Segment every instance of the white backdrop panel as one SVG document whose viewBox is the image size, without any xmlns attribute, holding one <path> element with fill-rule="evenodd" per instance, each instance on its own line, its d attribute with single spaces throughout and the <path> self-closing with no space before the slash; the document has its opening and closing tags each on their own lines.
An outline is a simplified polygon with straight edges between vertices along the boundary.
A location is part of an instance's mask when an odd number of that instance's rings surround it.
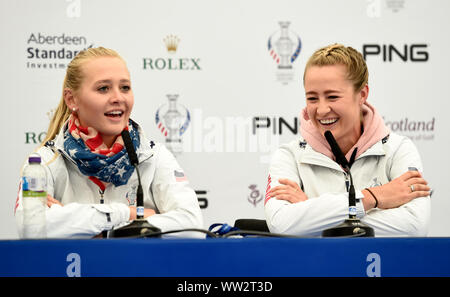
<svg viewBox="0 0 450 297">
<path fill-rule="evenodd" d="M 177 157 L 195 190 L 202 191 L 198 198 L 207 199 L 207 207 L 203 209 L 205 228 L 216 222 L 232 224 L 236 218 L 264 218 L 263 201 L 268 163 L 271 154 L 279 144 L 298 137 L 285 126 L 279 131 L 280 121 L 284 120 L 295 130 L 295 120 L 305 104 L 302 78 L 305 61 L 317 48 L 335 42 L 351 45 L 359 51 L 368 50 L 370 102 L 377 107 L 393 131 L 412 137 L 421 154 L 425 170 L 424 174 L 434 190 L 430 236 L 450 236 L 449 200 L 444 185 L 449 179 L 448 167 L 449 125 L 445 118 L 450 105 L 447 93 L 449 57 L 447 53 L 450 46 L 448 35 L 450 3 L 446 1 L 357 0 L 335 1 L 235 1 L 159 1 L 55 0 L 48 1 L 2 0 L 0 4 L 0 59 L 2 67 L 0 75 L 2 111 L 1 122 L 4 131 L 1 159 L 0 238 L 17 238 L 13 213 L 20 168 L 27 155 L 35 149 L 49 123 L 49 115 L 59 102 L 63 80 L 70 53 L 91 46 L 105 46 L 117 50 L 127 62 L 131 73 L 135 97 L 135 106 L 132 116 L 155 141 L 166 141 L 155 122 L 155 114 L 167 101 L 167 95 L 178 95 L 178 107 L 184 106 L 190 112 L 191 120 L 182 138 L 183 150 Z M 277 77 L 279 70 L 268 48 L 269 37 L 276 43 L 281 28 L 279 22 L 289 22 L 289 37 L 296 48 L 300 37 L 302 49 L 292 65 L 293 80 L 283 84 Z M 179 40 L 176 51 L 170 54 L 164 41 L 170 34 Z M 53 51 L 67 57 L 42 58 L 44 51 Z M 254 132 L 253 122 L 260 116 L 259 124 L 270 122 L 269 128 L 258 127 Z M 71 44 L 58 42 L 63 34 L 71 40 Z M 41 58 L 35 57 L 37 48 Z"/>
</svg>

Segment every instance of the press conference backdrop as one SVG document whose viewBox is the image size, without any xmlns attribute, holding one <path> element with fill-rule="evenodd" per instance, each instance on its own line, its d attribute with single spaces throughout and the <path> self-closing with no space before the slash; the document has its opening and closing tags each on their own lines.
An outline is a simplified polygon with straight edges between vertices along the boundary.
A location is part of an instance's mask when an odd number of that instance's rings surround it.
<svg viewBox="0 0 450 297">
<path fill-rule="evenodd" d="M 448 94 L 450 41 L 448 37 L 450 1 L 391 0 L 293 1 L 227 0 L 160 1 L 54 0 L 41 1 L 1 0 L 0 5 L 1 69 L 0 76 L 2 113 L 0 118 L 2 130 L 0 206 L 0 238 L 17 238 L 14 219 L 14 208 L 17 195 L 20 169 L 27 155 L 33 151 L 44 137 L 51 116 L 60 99 L 66 66 L 78 51 L 90 47 L 103 46 L 117 50 L 127 62 L 131 75 L 135 98 L 135 104 L 132 116 L 153 140 L 165 143 L 179 143 L 171 146 L 197 194 L 203 212 L 205 228 L 216 222 L 232 224 L 236 218 L 264 218 L 263 204 L 270 156 L 279 145 L 299 136 L 299 112 L 305 105 L 302 77 L 306 59 L 319 47 L 336 42 L 352 46 L 363 53 L 370 70 L 369 84 L 370 88 L 369 102 L 377 108 L 392 131 L 410 137 L 418 147 L 424 166 L 424 176 L 434 190 L 430 236 L 450 236 L 449 162 L 449 122 L 450 98 Z"/>
</svg>

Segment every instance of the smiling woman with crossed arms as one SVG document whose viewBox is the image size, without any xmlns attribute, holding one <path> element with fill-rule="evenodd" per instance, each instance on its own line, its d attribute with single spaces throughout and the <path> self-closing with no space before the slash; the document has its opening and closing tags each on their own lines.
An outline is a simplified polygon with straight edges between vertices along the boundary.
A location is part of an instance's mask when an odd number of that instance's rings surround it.
<svg viewBox="0 0 450 297">
<path fill-rule="evenodd" d="M 265 202 L 265 213 L 268 226 L 271 232 L 307 236 L 319 236 L 323 230 L 335 226 L 348 218 L 348 177 L 343 168 L 335 162 L 331 149 L 324 136 L 324 131 L 331 131 L 350 165 L 356 191 L 357 216 L 364 223 L 375 229 L 375 236 L 423 236 L 427 235 L 430 216 L 430 188 L 422 175 L 422 164 L 418 151 L 410 139 L 390 132 L 374 107 L 367 102 L 369 91 L 367 66 L 361 54 L 352 48 L 337 44 L 333 44 L 316 51 L 307 62 L 303 78 L 306 97 L 306 107 L 301 113 L 300 138 L 282 146 L 274 153 L 269 170 L 268 184 Z"/>
</svg>

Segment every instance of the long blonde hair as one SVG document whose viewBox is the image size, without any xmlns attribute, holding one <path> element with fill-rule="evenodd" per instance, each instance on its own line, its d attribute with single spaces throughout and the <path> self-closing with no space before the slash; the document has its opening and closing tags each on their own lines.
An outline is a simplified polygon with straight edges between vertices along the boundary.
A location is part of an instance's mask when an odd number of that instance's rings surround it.
<svg viewBox="0 0 450 297">
<path fill-rule="evenodd" d="M 361 53 L 351 47 L 347 47 L 341 44 L 332 44 L 319 49 L 313 53 L 313 54 L 306 63 L 303 79 L 303 84 L 305 81 L 305 76 L 309 67 L 314 66 L 336 65 L 339 64 L 345 65 L 347 69 L 347 77 L 353 84 L 355 91 L 360 91 L 368 82 L 369 75 L 367 66 Z"/>
<path fill-rule="evenodd" d="M 125 62 L 122 58 L 116 51 L 102 47 L 96 48 L 89 48 L 78 53 L 68 65 L 65 78 L 63 83 L 62 96 L 58 106 L 54 113 L 49 125 L 46 136 L 41 145 L 42 147 L 48 141 L 54 139 L 60 130 L 62 126 L 70 116 L 71 112 L 64 100 L 64 90 L 67 88 L 75 92 L 79 90 L 84 77 L 82 70 L 82 66 L 89 60 L 101 57 L 115 57 L 120 59 Z"/>
</svg>

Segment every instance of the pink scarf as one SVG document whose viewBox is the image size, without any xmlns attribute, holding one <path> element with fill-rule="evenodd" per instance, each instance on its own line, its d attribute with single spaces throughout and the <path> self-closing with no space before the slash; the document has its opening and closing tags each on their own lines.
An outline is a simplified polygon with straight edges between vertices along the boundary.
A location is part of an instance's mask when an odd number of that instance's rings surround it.
<svg viewBox="0 0 450 297">
<path fill-rule="evenodd" d="M 376 143 L 386 137 L 390 132 L 388 128 L 385 125 L 383 120 L 373 106 L 366 102 L 362 105 L 363 117 L 363 123 L 364 131 L 356 143 L 347 153 L 345 157 L 350 160 L 351 155 L 356 147 L 358 148 L 355 159 Z M 302 112 L 300 118 L 300 133 L 307 143 L 316 151 L 325 155 L 334 160 L 335 159 L 330 147 L 324 136 L 320 134 L 307 115 L 306 107 Z"/>
</svg>

